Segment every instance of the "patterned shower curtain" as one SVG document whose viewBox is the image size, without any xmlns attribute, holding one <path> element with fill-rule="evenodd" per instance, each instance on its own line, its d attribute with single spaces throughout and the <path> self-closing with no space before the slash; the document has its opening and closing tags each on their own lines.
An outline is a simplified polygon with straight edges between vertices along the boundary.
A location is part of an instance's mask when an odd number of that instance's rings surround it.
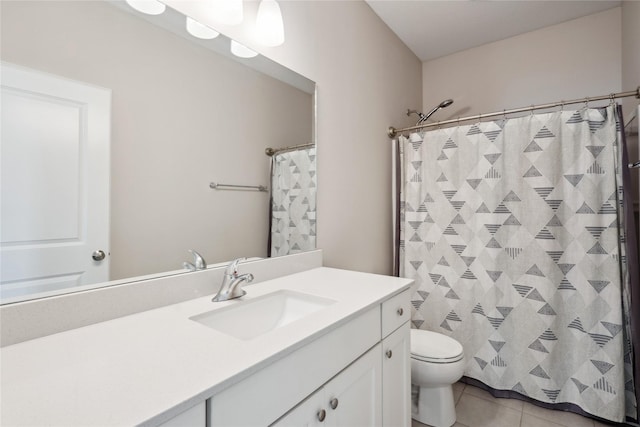
<svg viewBox="0 0 640 427">
<path fill-rule="evenodd" d="M 400 211 L 400 276 L 414 279 L 417 286 L 412 302 L 414 327 L 436 331 L 456 338 L 464 347 L 466 362 L 465 375 L 497 390 L 508 390 L 539 401 L 592 414 L 605 419 L 620 422 L 627 416 L 636 418 L 629 325 L 629 280 L 625 255 L 625 229 L 623 221 L 620 161 L 621 157 L 614 106 L 605 108 L 558 112 L 436 130 L 399 139 L 402 163 Z"/>
<path fill-rule="evenodd" d="M 316 245 L 316 147 L 312 148 L 279 153 L 272 156 L 271 188 L 270 231 L 268 247 L 268 256 L 280 256 L 315 249 Z"/>
</svg>

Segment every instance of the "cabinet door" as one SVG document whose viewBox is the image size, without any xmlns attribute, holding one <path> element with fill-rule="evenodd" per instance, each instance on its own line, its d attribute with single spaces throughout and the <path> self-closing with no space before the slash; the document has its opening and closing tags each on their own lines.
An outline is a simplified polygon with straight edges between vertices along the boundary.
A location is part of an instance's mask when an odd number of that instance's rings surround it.
<svg viewBox="0 0 640 427">
<path fill-rule="evenodd" d="M 325 425 L 327 410 L 325 403 L 324 389 L 321 388 L 295 407 L 281 418 L 271 425 L 271 427 L 320 427 Z"/>
<path fill-rule="evenodd" d="M 370 427 L 382 425 L 382 413 L 381 409 L 382 397 L 382 364 L 380 356 L 381 347 L 380 343 L 368 352 L 324 386 L 327 411 L 327 419 L 332 426 L 356 427 Z"/>
<path fill-rule="evenodd" d="M 382 393 L 381 389 L 382 379 L 381 345 L 378 344 L 309 397 L 273 424 L 272 427 L 298 427 L 302 426 L 329 427 L 337 426 L 348 427 L 371 427 L 382 426 L 382 416 L 381 405 Z"/>
<path fill-rule="evenodd" d="M 411 387 L 410 368 L 410 329 L 409 322 L 406 323 L 382 341 L 382 365 L 383 379 L 382 383 L 383 397 L 383 426 L 388 427 L 407 427 L 411 425 L 411 396 L 410 391 Z"/>
</svg>

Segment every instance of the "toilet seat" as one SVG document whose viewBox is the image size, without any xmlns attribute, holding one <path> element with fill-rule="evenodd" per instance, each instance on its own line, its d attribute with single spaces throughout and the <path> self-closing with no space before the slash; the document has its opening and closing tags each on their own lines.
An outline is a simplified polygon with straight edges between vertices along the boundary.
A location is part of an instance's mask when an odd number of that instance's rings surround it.
<svg viewBox="0 0 640 427">
<path fill-rule="evenodd" d="M 439 333 L 423 330 L 411 329 L 411 358 L 419 361 L 444 364 L 457 362 L 463 359 L 463 348 L 461 344 L 454 339 Z"/>
</svg>

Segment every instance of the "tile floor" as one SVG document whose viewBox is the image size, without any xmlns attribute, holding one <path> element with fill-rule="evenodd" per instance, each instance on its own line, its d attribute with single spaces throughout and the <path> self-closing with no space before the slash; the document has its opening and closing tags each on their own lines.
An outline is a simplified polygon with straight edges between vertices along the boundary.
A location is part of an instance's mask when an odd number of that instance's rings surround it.
<svg viewBox="0 0 640 427">
<path fill-rule="evenodd" d="M 489 393 L 479 388 L 458 382 L 453 387 L 456 404 L 457 421 L 454 427 L 609 427 L 608 425 L 568 412 L 545 409 L 520 400 L 495 398 Z M 411 427 L 421 427 L 426 426 L 414 420 Z"/>
</svg>

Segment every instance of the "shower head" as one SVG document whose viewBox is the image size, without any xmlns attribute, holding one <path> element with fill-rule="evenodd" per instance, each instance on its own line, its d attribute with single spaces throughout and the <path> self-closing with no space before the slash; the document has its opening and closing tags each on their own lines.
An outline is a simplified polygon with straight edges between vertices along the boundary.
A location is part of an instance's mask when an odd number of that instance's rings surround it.
<svg viewBox="0 0 640 427">
<path fill-rule="evenodd" d="M 424 122 L 432 115 L 437 111 L 442 108 L 445 108 L 451 105 L 454 101 L 452 99 L 448 99 L 443 101 L 431 110 L 428 114 L 424 115 L 425 114 L 420 114 L 420 119 L 416 125 L 422 124 Z"/>
</svg>

